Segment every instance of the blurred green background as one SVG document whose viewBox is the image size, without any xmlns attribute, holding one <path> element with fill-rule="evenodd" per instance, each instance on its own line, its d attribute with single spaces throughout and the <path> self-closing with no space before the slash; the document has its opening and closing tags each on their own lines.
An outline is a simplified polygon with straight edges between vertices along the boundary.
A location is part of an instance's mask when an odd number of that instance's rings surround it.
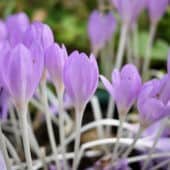
<svg viewBox="0 0 170 170">
<path fill-rule="evenodd" d="M 64 43 L 67 47 L 69 51 L 73 51 L 71 50 L 76 49 L 90 53 L 90 44 L 88 39 L 87 30 L 87 23 L 89 14 L 92 10 L 97 8 L 97 0 L 0 0 L 0 14 L 3 19 L 8 15 L 15 12 L 24 11 L 29 15 L 31 19 L 36 19 L 41 20 L 49 24 L 53 30 L 55 34 L 56 41 L 59 43 Z M 159 24 L 153 51 L 153 58 L 157 60 L 165 60 L 167 56 L 166 54 L 169 47 L 170 41 L 170 7 L 162 19 Z M 139 41 L 140 47 L 139 52 L 141 57 L 144 56 L 145 48 L 146 43 L 148 34 L 149 27 L 149 23 L 147 14 L 146 12 L 141 15 L 139 22 Z M 119 28 L 116 34 L 120 33 L 119 32 Z"/>
</svg>

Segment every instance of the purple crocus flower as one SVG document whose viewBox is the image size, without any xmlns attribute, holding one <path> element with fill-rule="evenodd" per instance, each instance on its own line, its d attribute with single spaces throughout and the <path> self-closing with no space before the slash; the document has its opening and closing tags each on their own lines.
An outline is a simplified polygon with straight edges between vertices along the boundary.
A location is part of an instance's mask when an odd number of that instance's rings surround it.
<svg viewBox="0 0 170 170">
<path fill-rule="evenodd" d="M 155 79 L 145 83 L 140 93 L 137 104 L 138 107 L 140 120 L 142 127 L 146 128 L 155 122 L 169 115 L 170 111 L 170 103 L 169 101 L 165 101 L 161 100 L 163 99 L 162 93 L 164 90 L 166 84 L 165 77 L 163 79 L 159 80 Z"/>
<path fill-rule="evenodd" d="M 112 13 L 110 12 L 106 14 L 103 14 L 96 10 L 92 12 L 89 18 L 88 25 L 88 32 L 91 44 L 93 50 L 98 50 L 102 48 L 105 44 L 108 41 L 112 38 L 114 31 L 115 33 L 116 25 L 116 21 Z"/>
<path fill-rule="evenodd" d="M 6 170 L 7 169 L 5 161 L 2 153 L 0 151 L 0 169 L 2 170 Z"/>
<path fill-rule="evenodd" d="M 46 49 L 54 43 L 54 38 L 53 33 L 48 25 L 35 21 L 37 22 L 33 22 L 27 29 L 24 35 L 23 42 L 27 47 L 30 47 L 32 43 L 36 41 L 36 42 L 40 43 L 44 51 L 44 53 Z"/>
<path fill-rule="evenodd" d="M 168 74 L 167 74 L 160 80 L 155 79 L 148 82 L 144 84 L 143 89 L 142 87 L 141 93 L 138 100 L 138 109 L 140 113 L 140 116 L 141 124 L 146 127 L 163 118 L 167 116 L 169 116 L 170 110 L 170 97 L 169 93 L 170 89 L 170 53 L 169 51 L 167 66 Z"/>
<path fill-rule="evenodd" d="M 123 23 L 130 24 L 134 24 L 136 21 L 142 10 L 145 8 L 146 4 L 146 0 L 111 0 L 111 1 L 115 7 L 116 7 L 121 18 L 123 22 Z"/>
<path fill-rule="evenodd" d="M 4 22 L 0 20 L 0 41 L 6 40 L 7 38 L 7 30 L 6 26 Z"/>
<path fill-rule="evenodd" d="M 29 25 L 29 20 L 26 14 L 24 13 L 17 13 L 17 14 L 9 16 L 6 20 L 6 26 L 8 34 L 8 38 L 12 46 L 16 46 L 15 45 L 22 42 L 23 36 L 25 32 Z"/>
<path fill-rule="evenodd" d="M 32 50 L 27 49 L 23 44 L 19 44 L 12 48 L 6 56 L 2 56 L 3 59 L 2 59 L 1 63 L 3 78 L 4 81 L 8 91 L 14 101 L 15 105 L 18 107 L 22 106 L 27 103 L 32 96 L 35 90 L 35 89 L 38 85 L 41 75 L 43 68 L 43 57 L 40 57 L 36 55 L 40 53 L 39 48 Z M 33 52 L 34 50 L 34 54 L 33 56 Z M 38 50 L 38 52 L 35 51 Z"/>
<path fill-rule="evenodd" d="M 101 76 L 101 79 L 105 87 L 111 95 L 115 101 L 120 115 L 125 115 L 129 110 L 136 100 L 140 91 L 142 83 L 141 80 L 141 78 L 135 66 L 131 64 L 128 64 L 124 66 L 121 71 L 116 70 L 118 69 L 113 70 L 112 75 L 112 84 L 103 76 Z"/>
<path fill-rule="evenodd" d="M 95 57 L 92 54 L 89 59 L 88 56 L 84 53 L 79 53 L 78 51 L 74 51 L 69 57 L 66 62 L 64 68 L 64 83 L 67 94 L 68 94 L 73 102 L 73 103 L 76 108 L 78 107 L 83 108 L 87 103 L 91 97 L 94 93 L 97 87 L 98 83 L 98 68 Z"/>
<path fill-rule="evenodd" d="M 152 0 L 147 0 L 147 6 L 149 13 L 150 19 L 152 23 L 157 23 L 164 13 L 168 5 L 168 0 L 156 0 L 158 1 Z"/>
<path fill-rule="evenodd" d="M 66 49 L 64 45 L 63 44 L 61 48 L 57 43 L 53 44 L 46 50 L 45 57 L 45 61 L 46 67 L 51 77 L 51 78 L 55 85 L 58 91 L 60 91 L 64 89 L 63 80 L 63 71 L 64 65 L 67 59 L 68 55 Z"/>
</svg>

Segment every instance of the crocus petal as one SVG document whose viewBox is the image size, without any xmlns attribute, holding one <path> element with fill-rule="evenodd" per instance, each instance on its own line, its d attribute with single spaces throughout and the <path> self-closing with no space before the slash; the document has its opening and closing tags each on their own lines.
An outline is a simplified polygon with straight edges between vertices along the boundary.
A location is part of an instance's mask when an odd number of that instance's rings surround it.
<svg viewBox="0 0 170 170">
<path fill-rule="evenodd" d="M 104 76 L 100 75 L 100 78 L 106 89 L 111 95 L 114 100 L 114 90 L 112 85 Z"/>
<path fill-rule="evenodd" d="M 138 103 L 138 107 L 140 114 L 140 121 L 143 121 L 140 123 L 148 125 L 152 124 L 152 123 L 157 121 L 166 116 L 165 114 L 164 116 L 164 107 L 163 103 L 156 99 L 152 98 L 150 99 L 146 100 L 148 101 L 143 101 L 143 103 Z"/>
<path fill-rule="evenodd" d="M 98 81 L 98 70 L 97 65 L 94 59 L 96 59 L 94 57 L 90 57 L 90 60 L 85 53 L 79 53 L 78 51 L 74 51 L 69 57 L 64 66 L 64 83 L 66 90 L 66 91 L 72 100 L 74 104 L 74 106 L 84 106 L 89 100 L 94 93 L 97 87 Z"/>
<path fill-rule="evenodd" d="M 0 41 L 2 41 L 6 39 L 7 37 L 7 29 L 5 23 L 2 21 L 0 21 Z"/>
<path fill-rule="evenodd" d="M 8 33 L 9 39 L 12 46 L 16 46 L 15 45 L 22 42 L 22 40 L 24 33 L 28 27 L 29 25 L 29 20 L 26 14 L 24 13 L 20 13 L 13 15 L 9 16 L 6 20 L 6 26 Z"/>
<path fill-rule="evenodd" d="M 124 24 L 125 23 L 130 25 L 135 23 L 142 10 L 145 8 L 146 4 L 146 0 L 132 0 L 134 1 L 130 0 L 111 0 L 111 3 L 116 7 L 121 18 Z"/>
<path fill-rule="evenodd" d="M 67 57 L 67 52 L 65 47 L 64 46 L 60 47 L 56 44 L 52 44 L 46 51 L 45 56 L 45 62 L 48 72 L 49 72 L 52 79 L 54 83 L 58 90 L 62 90 L 59 88 L 62 88 L 63 84 L 63 71 L 64 65 L 66 61 L 68 56 Z"/>
<path fill-rule="evenodd" d="M 112 82 L 115 93 L 115 98 L 116 104 L 118 108 L 119 113 L 127 113 L 130 108 L 134 103 L 137 98 L 140 91 L 142 82 L 141 83 L 141 78 L 135 66 L 131 64 L 126 64 L 122 69 L 120 73 L 118 70 L 114 70 L 112 73 Z"/>
<path fill-rule="evenodd" d="M 31 79 L 27 79 L 31 76 L 33 70 L 31 60 L 31 55 L 28 49 L 21 44 L 19 44 L 11 51 L 7 67 L 7 73 L 6 77 L 7 77 L 6 81 L 8 89 L 13 98 L 20 103 L 21 103 L 26 100 L 25 92 L 27 83 L 29 84 L 31 81 Z"/>
<path fill-rule="evenodd" d="M 26 86 L 30 89 L 26 89 L 28 90 L 26 91 L 30 93 L 26 95 L 30 97 L 28 98 L 31 98 L 37 86 L 40 81 L 44 68 L 44 55 L 42 47 L 39 43 L 35 42 L 33 42 L 29 49 L 31 54 L 32 67 L 34 76 L 32 76 L 32 83 L 28 86 Z M 32 93 L 29 92 L 33 91 L 32 92 Z"/>
<path fill-rule="evenodd" d="M 92 12 L 89 18 L 88 25 L 88 33 L 93 49 L 102 49 L 106 42 L 110 40 L 112 36 L 115 31 L 116 25 L 116 21 L 112 13 L 111 12 L 107 14 L 103 14 L 96 10 Z"/>
<path fill-rule="evenodd" d="M 147 5 L 149 13 L 150 19 L 152 23 L 157 22 L 158 22 L 160 18 L 161 18 L 165 11 L 167 6 L 168 6 L 168 0 L 154 1 L 156 0 L 148 0 L 147 3 Z"/>
<path fill-rule="evenodd" d="M 54 38 L 53 34 L 51 30 L 47 25 L 40 22 L 33 22 L 28 28 L 26 31 L 24 35 L 23 42 L 27 47 L 30 47 L 31 45 L 34 41 L 38 41 L 38 43 L 40 43 L 44 51 L 51 45 L 54 43 Z"/>
</svg>

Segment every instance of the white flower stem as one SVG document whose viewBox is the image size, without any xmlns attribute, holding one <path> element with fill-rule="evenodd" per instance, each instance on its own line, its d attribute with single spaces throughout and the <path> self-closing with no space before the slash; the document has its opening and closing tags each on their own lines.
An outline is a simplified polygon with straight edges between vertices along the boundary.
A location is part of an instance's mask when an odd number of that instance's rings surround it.
<svg viewBox="0 0 170 170">
<path fill-rule="evenodd" d="M 157 23 L 152 23 L 150 27 L 150 31 L 147 45 L 146 50 L 145 59 L 144 57 L 144 62 L 142 70 L 142 74 L 145 81 L 146 80 L 148 79 L 148 74 L 151 58 L 152 48 L 155 35 L 157 26 Z"/>
<path fill-rule="evenodd" d="M 61 92 L 58 91 L 58 95 L 59 107 L 59 130 L 60 138 L 61 152 L 63 156 L 63 170 L 67 170 L 68 168 L 66 158 L 66 151 L 65 147 L 66 149 L 65 140 L 65 132 L 64 119 L 64 115 L 63 100 L 64 90 L 59 91 Z"/>
<path fill-rule="evenodd" d="M 5 135 L 3 135 L 5 140 L 6 144 L 7 147 L 9 152 L 13 158 L 17 163 L 20 163 L 21 161 L 13 145 L 12 144 Z"/>
<path fill-rule="evenodd" d="M 120 122 L 119 129 L 118 127 L 117 139 L 114 147 L 112 161 L 113 163 L 117 157 L 118 147 L 119 149 L 119 144 L 123 129 L 123 124 L 126 118 L 126 116 L 119 116 Z"/>
<path fill-rule="evenodd" d="M 148 154 L 144 155 L 131 157 L 127 159 L 128 163 L 132 163 L 142 161 L 147 159 L 148 158 Z M 170 157 L 170 152 L 165 152 L 167 153 L 156 153 L 151 155 L 151 159 L 161 158 L 165 158 Z"/>
<path fill-rule="evenodd" d="M 121 67 L 123 60 L 124 51 L 125 51 L 126 40 L 128 29 L 128 25 L 127 24 L 123 24 L 122 26 L 120 38 L 118 50 L 117 54 L 116 59 L 115 67 L 119 69 Z"/>
<path fill-rule="evenodd" d="M 99 102 L 96 96 L 93 96 L 91 100 L 92 109 L 93 111 L 95 120 L 98 121 L 102 119 L 102 115 L 101 110 L 99 103 Z M 100 139 L 104 138 L 104 130 L 102 126 L 97 126 L 98 139 L 99 138 Z"/>
<path fill-rule="evenodd" d="M 154 140 L 154 142 L 150 150 L 149 149 L 148 158 L 144 163 L 142 170 L 145 170 L 146 169 L 149 162 L 151 158 L 151 156 L 155 149 L 155 147 L 164 129 L 166 124 L 167 124 L 167 119 L 163 120 L 161 123 L 161 127 L 160 127 L 156 136 Z"/>
<path fill-rule="evenodd" d="M 114 111 L 115 107 L 114 106 L 114 102 L 111 96 L 109 97 L 109 101 L 107 109 L 107 118 L 110 119 L 108 118 L 113 119 L 114 117 Z M 107 136 L 111 136 L 111 127 L 107 127 L 106 130 L 106 134 Z"/>
<path fill-rule="evenodd" d="M 28 170 L 32 170 L 33 169 L 32 165 L 32 161 L 30 149 L 30 145 L 28 131 L 28 127 L 27 112 L 27 107 L 28 107 L 26 103 L 25 105 L 24 105 L 20 108 L 18 108 L 19 114 L 18 113 L 20 120 L 21 126 L 21 130 L 23 141 L 24 150 L 27 164 Z"/>
<path fill-rule="evenodd" d="M 21 148 L 22 144 L 21 135 L 20 135 L 17 133 L 16 132 L 18 129 L 17 124 L 18 126 L 18 123 L 14 109 L 11 105 L 9 110 L 10 114 L 10 117 L 12 125 L 12 127 L 15 139 L 16 139 L 17 149 L 19 151 L 20 151 L 23 149 Z"/>
<path fill-rule="evenodd" d="M 75 112 L 76 116 L 75 114 L 76 122 L 76 127 L 75 131 L 76 129 L 76 133 L 75 137 L 76 136 L 75 140 L 74 149 L 74 153 L 75 155 L 73 161 L 73 166 L 72 170 L 77 170 L 78 165 L 78 161 L 79 149 L 80 142 L 81 132 L 80 134 L 82 119 L 83 119 L 84 107 L 80 108 L 75 108 Z"/>
<path fill-rule="evenodd" d="M 140 137 L 143 131 L 143 130 L 140 126 L 139 129 L 135 137 L 133 142 L 126 151 L 123 156 L 123 158 L 129 157 L 128 156 L 133 149 L 137 141 Z"/>
<path fill-rule="evenodd" d="M 58 154 L 57 148 L 54 135 L 54 131 L 53 130 L 51 117 L 48 104 L 47 92 L 46 85 L 46 80 L 43 80 L 41 86 L 42 84 L 42 98 L 44 106 L 46 119 L 47 130 L 48 132 L 50 144 L 52 148 L 52 152 L 56 155 Z M 60 162 L 59 161 L 57 157 L 56 157 L 55 161 L 57 169 L 57 170 L 61 170 Z"/>
<path fill-rule="evenodd" d="M 11 163 L 7 150 L 5 139 L 2 131 L 1 124 L 0 122 L 0 148 L 3 154 L 6 165 L 7 170 L 11 170 Z"/>
<path fill-rule="evenodd" d="M 133 31 L 133 36 L 132 34 L 133 38 L 133 52 L 135 59 L 134 57 L 135 61 L 135 64 L 139 69 L 140 65 L 139 67 L 140 62 L 139 49 L 139 40 L 138 33 L 139 35 L 138 30 L 138 25 L 136 22 L 135 24 L 132 31 Z"/>
<path fill-rule="evenodd" d="M 133 63 L 134 61 L 133 62 L 133 57 L 132 44 L 131 32 L 130 31 L 128 35 L 127 36 L 126 45 L 126 49 L 127 53 L 126 51 L 127 57 L 127 62 L 129 63 Z"/>
<path fill-rule="evenodd" d="M 115 119 L 101 119 L 103 120 L 93 122 L 86 125 L 82 127 L 80 131 L 82 132 L 80 133 L 85 133 L 85 132 L 90 130 L 91 129 L 96 128 L 98 126 L 117 126 L 117 128 L 120 124 L 120 121 Z M 133 126 L 125 122 L 123 125 L 123 128 L 128 130 L 132 132 L 133 133 L 135 133 L 136 132 L 134 127 L 133 129 Z M 75 133 L 71 134 L 66 140 L 65 143 L 68 144 L 75 138 L 76 134 Z"/>
</svg>

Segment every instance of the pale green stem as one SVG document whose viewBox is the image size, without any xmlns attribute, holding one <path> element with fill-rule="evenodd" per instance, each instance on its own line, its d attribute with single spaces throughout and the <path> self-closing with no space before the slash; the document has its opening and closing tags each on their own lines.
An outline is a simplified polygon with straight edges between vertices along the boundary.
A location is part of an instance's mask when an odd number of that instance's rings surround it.
<svg viewBox="0 0 170 170">
<path fill-rule="evenodd" d="M 125 122 L 126 116 L 120 116 L 120 113 L 119 116 L 120 124 L 118 129 L 117 138 L 114 148 L 113 153 L 112 162 L 114 162 L 117 157 L 118 147 L 119 149 L 119 144 L 123 129 L 123 123 Z"/>
<path fill-rule="evenodd" d="M 65 141 L 65 132 L 64 119 L 64 115 L 63 100 L 64 90 L 60 90 L 59 92 L 58 90 L 58 94 L 59 108 L 59 128 L 60 134 L 59 132 L 60 136 L 61 152 L 63 156 L 63 170 L 67 170 L 68 168 L 66 158 L 66 151 L 65 146 L 66 148 Z"/>
<path fill-rule="evenodd" d="M 44 106 L 45 111 L 46 121 L 47 129 L 49 138 L 50 144 L 51 145 L 53 154 L 57 155 L 58 153 L 58 152 L 55 140 L 54 133 L 52 125 L 52 122 L 50 113 L 48 104 L 47 91 L 46 86 L 46 82 L 47 81 L 43 80 L 41 86 L 42 84 L 42 98 Z M 57 170 L 61 170 L 60 162 L 59 161 L 57 157 L 56 157 L 55 161 L 57 169 Z"/>
<path fill-rule="evenodd" d="M 123 156 L 123 158 L 129 157 L 128 156 L 133 149 L 137 141 L 140 137 L 143 131 L 143 130 L 140 126 L 139 129 L 135 137 L 133 142 L 126 151 Z"/>
<path fill-rule="evenodd" d="M 148 158 L 144 163 L 142 170 L 145 170 L 146 169 L 149 162 L 151 158 L 151 156 L 153 153 L 155 149 L 155 147 L 164 129 L 166 124 L 167 124 L 167 119 L 166 119 L 161 122 L 161 126 L 158 130 L 158 132 L 154 140 L 154 142 L 150 150 L 149 149 Z"/>
<path fill-rule="evenodd" d="M 114 111 L 115 107 L 114 106 L 114 102 L 111 96 L 109 97 L 109 101 L 107 109 L 107 118 L 110 119 L 108 118 L 113 119 L 114 117 Z M 106 134 L 107 136 L 111 136 L 111 127 L 107 126 L 109 127 L 106 127 Z"/>
<path fill-rule="evenodd" d="M 104 0 L 98 0 L 98 9 L 102 12 L 105 5 Z"/>
<path fill-rule="evenodd" d="M 101 51 L 101 57 L 100 55 L 101 63 L 100 61 L 102 68 L 103 74 L 108 78 L 109 78 L 113 68 L 114 67 L 113 62 L 114 61 L 113 58 L 113 50 L 114 46 L 112 38 L 105 46 Z"/>
<path fill-rule="evenodd" d="M 27 164 L 28 170 L 33 170 L 32 163 L 32 161 L 30 149 L 30 145 L 28 131 L 28 127 L 27 112 L 27 106 L 28 108 L 27 104 L 25 105 L 24 105 L 20 108 L 18 108 L 18 112 L 20 113 L 18 113 L 20 120 L 21 126 L 21 130 L 23 141 L 24 150 Z"/>
<path fill-rule="evenodd" d="M 9 110 L 10 112 L 10 116 L 12 125 L 13 133 L 15 137 L 17 145 L 17 148 L 20 152 L 22 150 L 21 145 L 22 147 L 22 142 L 20 134 L 16 133 L 16 132 L 18 129 L 17 124 L 18 126 L 17 118 L 16 120 L 16 115 L 13 107 L 11 105 Z"/>
<path fill-rule="evenodd" d="M 29 126 L 31 125 L 28 125 L 28 129 L 29 135 L 30 144 L 32 152 L 35 152 L 33 153 L 37 155 L 36 156 L 40 158 L 41 156 L 40 149 L 35 137 L 34 133 L 31 127 Z"/>
<path fill-rule="evenodd" d="M 148 79 L 149 69 L 150 64 L 151 60 L 152 48 L 155 35 L 157 26 L 157 23 L 152 23 L 154 24 L 151 24 L 149 36 L 148 41 L 146 48 L 146 52 L 144 60 L 143 68 L 142 69 L 142 73 L 144 80 L 147 80 Z"/>
<path fill-rule="evenodd" d="M 120 125 L 120 121 L 115 119 L 103 119 L 99 121 L 92 122 L 82 127 L 80 131 L 82 132 L 80 133 L 84 133 L 90 130 L 91 129 L 93 129 L 97 127 L 98 126 L 118 126 Z M 134 130 L 133 126 L 132 126 L 129 124 L 125 122 L 123 125 L 123 128 L 128 130 L 132 132 L 132 133 L 136 133 L 132 130 Z M 73 139 L 74 139 L 76 135 L 75 132 L 73 133 L 67 138 L 65 142 L 67 146 Z M 60 148 L 59 149 L 60 151 Z"/>
<path fill-rule="evenodd" d="M 132 163 L 142 161 L 147 159 L 148 158 L 148 154 L 144 155 L 131 157 L 127 159 L 128 163 Z M 151 155 L 151 159 L 161 158 L 165 158 L 170 157 L 170 152 L 166 152 L 168 153 L 156 153 Z"/>
<path fill-rule="evenodd" d="M 126 38 L 128 30 L 128 25 L 127 24 L 123 24 L 121 29 L 121 33 L 120 38 L 118 50 L 116 57 L 115 69 L 116 68 L 120 69 L 119 68 L 121 67 L 123 61 L 123 57 L 125 49 L 126 42 Z"/>
<path fill-rule="evenodd" d="M 6 136 L 3 135 L 5 140 L 5 142 L 9 152 L 13 158 L 17 163 L 20 163 L 21 161 L 14 147 L 11 143 Z"/>
<path fill-rule="evenodd" d="M 4 158 L 6 165 L 7 170 L 11 170 L 11 163 L 7 150 L 5 139 L 2 131 L 1 124 L 0 122 L 0 148 L 4 157 Z"/>
<path fill-rule="evenodd" d="M 127 62 L 129 63 L 133 63 L 133 60 L 132 55 L 133 57 L 132 53 L 132 49 L 131 38 L 131 33 L 130 35 L 131 31 L 127 36 L 126 46 L 127 56 Z"/>
<path fill-rule="evenodd" d="M 95 96 L 93 96 L 91 100 L 92 108 L 95 120 L 98 121 L 102 120 L 102 114 L 99 102 L 97 97 Z M 104 128 L 101 126 L 97 126 L 96 131 L 97 129 L 98 139 L 106 138 L 105 137 Z M 102 149 L 106 152 L 104 153 L 109 153 L 109 151 L 107 147 L 102 147 Z"/>
<path fill-rule="evenodd" d="M 135 61 L 135 65 L 139 68 L 140 67 L 139 62 L 140 64 L 139 48 L 138 32 L 138 26 L 137 22 L 134 26 L 133 31 L 133 36 L 132 34 L 133 38 L 133 52 Z"/>
<path fill-rule="evenodd" d="M 99 102 L 96 96 L 93 96 L 91 100 L 92 109 L 93 111 L 95 120 L 98 121 L 102 119 L 102 115 L 101 110 L 99 103 Z M 102 127 L 100 126 L 97 127 L 98 138 L 100 139 L 104 138 L 105 134 L 104 136 L 104 131 Z"/>
<path fill-rule="evenodd" d="M 80 134 L 82 119 L 83 119 L 84 107 L 80 108 L 75 108 L 75 112 L 76 116 L 75 114 L 76 122 L 76 127 L 75 131 L 76 129 L 76 133 L 75 137 L 76 136 L 75 140 L 74 149 L 74 153 L 75 155 L 73 161 L 73 166 L 72 170 L 77 170 L 78 164 L 78 160 L 79 150 L 80 142 L 81 132 Z"/>
</svg>

